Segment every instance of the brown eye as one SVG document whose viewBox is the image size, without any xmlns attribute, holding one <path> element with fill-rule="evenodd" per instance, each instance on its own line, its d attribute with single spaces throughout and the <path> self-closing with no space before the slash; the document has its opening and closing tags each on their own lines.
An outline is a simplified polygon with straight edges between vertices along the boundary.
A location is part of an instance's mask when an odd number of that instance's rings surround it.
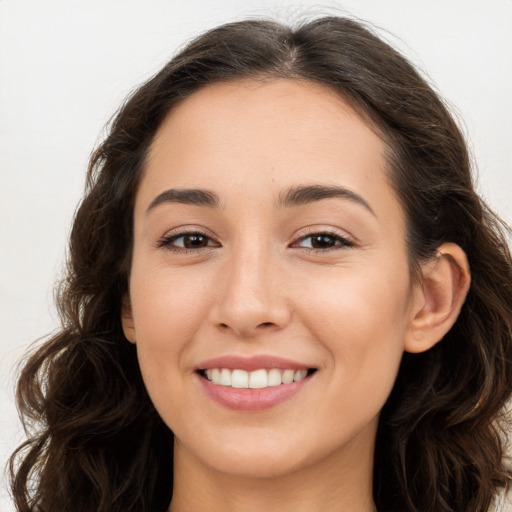
<svg viewBox="0 0 512 512">
<path fill-rule="evenodd" d="M 321 234 L 323 235 L 315 235 L 311 237 L 311 247 L 318 249 L 330 248 L 335 246 L 337 241 L 334 236 L 327 235 Z"/>
<path fill-rule="evenodd" d="M 189 249 L 200 248 L 208 246 L 209 239 L 205 236 L 200 234 L 192 234 L 188 235 L 185 235 L 178 238 L 177 240 L 181 239 L 183 240 L 182 245 L 185 248 Z M 181 245 L 176 243 L 176 239 L 175 241 L 175 245 Z"/>
<path fill-rule="evenodd" d="M 216 247 L 219 245 L 209 237 L 201 233 L 183 233 L 163 238 L 159 243 L 159 247 L 164 247 L 168 249 L 183 250 L 189 250 L 200 249 L 208 247 Z"/>
<path fill-rule="evenodd" d="M 314 250 L 325 250 L 349 247 L 355 245 L 350 241 L 336 234 L 326 233 L 317 233 L 301 238 L 294 246 Z"/>
</svg>

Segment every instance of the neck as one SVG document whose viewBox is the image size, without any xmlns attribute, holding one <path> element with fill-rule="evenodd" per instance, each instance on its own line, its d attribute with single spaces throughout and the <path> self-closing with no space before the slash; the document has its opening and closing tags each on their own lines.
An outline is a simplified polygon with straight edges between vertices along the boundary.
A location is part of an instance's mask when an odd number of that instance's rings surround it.
<svg viewBox="0 0 512 512">
<path fill-rule="evenodd" d="M 280 512 L 318 512 L 328 510 L 334 512 L 376 512 L 372 493 L 373 444 L 367 439 L 354 440 L 360 446 L 344 447 L 344 454 L 336 452 L 309 466 L 286 474 L 268 477 L 251 477 L 223 473 L 205 465 L 196 457 L 178 442 L 175 443 L 173 500 L 168 512 L 186 512 L 192 510 L 200 510 L 204 512 L 261 512 L 261 510 L 280 510 Z"/>
</svg>

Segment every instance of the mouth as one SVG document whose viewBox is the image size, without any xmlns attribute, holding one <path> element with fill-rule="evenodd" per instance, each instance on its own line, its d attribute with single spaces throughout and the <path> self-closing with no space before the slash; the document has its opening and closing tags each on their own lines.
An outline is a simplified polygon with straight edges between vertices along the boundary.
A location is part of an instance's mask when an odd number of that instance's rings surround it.
<svg viewBox="0 0 512 512">
<path fill-rule="evenodd" d="M 197 369 L 197 373 L 203 378 L 215 385 L 241 389 L 261 389 L 286 385 L 302 381 L 314 374 L 318 369 L 314 368 L 291 369 L 271 368 L 261 368 L 250 371 L 239 369 L 222 368 L 217 368 Z"/>
<path fill-rule="evenodd" d="M 304 391 L 309 385 L 318 369 L 301 362 L 268 354 L 259 354 L 248 357 L 235 354 L 228 354 L 201 362 L 195 369 L 195 373 L 202 388 L 208 396 L 220 405 L 229 409 L 246 413 L 258 412 L 272 409 L 283 403 L 291 401 L 294 397 L 303 396 Z"/>
</svg>

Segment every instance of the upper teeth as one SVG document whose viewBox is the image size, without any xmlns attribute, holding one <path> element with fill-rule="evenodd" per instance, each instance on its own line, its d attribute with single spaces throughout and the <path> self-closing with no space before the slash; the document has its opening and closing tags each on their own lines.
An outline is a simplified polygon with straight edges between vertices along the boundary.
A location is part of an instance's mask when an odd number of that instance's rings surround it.
<svg viewBox="0 0 512 512">
<path fill-rule="evenodd" d="M 207 369 L 204 373 L 208 379 L 215 384 L 234 387 L 235 388 L 246 388 L 259 389 L 271 386 L 277 386 L 283 384 L 288 384 L 302 380 L 306 377 L 308 371 L 306 369 L 296 370 L 289 369 L 283 370 L 275 368 L 273 369 L 260 369 L 250 372 L 239 369 L 214 368 L 216 369 Z"/>
</svg>

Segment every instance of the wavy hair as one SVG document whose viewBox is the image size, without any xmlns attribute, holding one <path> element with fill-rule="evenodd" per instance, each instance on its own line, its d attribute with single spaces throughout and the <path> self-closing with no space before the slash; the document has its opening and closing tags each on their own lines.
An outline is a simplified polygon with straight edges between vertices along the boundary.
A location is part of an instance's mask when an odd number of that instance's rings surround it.
<svg viewBox="0 0 512 512">
<path fill-rule="evenodd" d="M 10 458 L 12 490 L 18 512 L 164 512 L 172 496 L 172 435 L 155 410 L 145 390 L 133 345 L 125 340 L 121 324 L 121 306 L 128 289 L 132 247 L 133 204 L 149 147 L 163 119 L 174 107 L 197 90 L 214 82 L 281 78 L 317 82 L 338 91 L 379 133 L 387 146 L 389 179 L 407 216 L 409 256 L 412 276 L 421 279 L 419 263 L 433 256 L 442 242 L 455 242 L 467 253 L 473 281 L 457 322 L 440 343 L 423 354 L 404 354 L 396 383 L 379 419 L 374 468 L 374 500 L 380 512 L 486 512 L 499 489 L 506 486 L 510 476 L 503 462 L 504 406 L 512 391 L 512 263 L 506 237 L 507 228 L 476 194 L 471 175 L 471 162 L 463 135 L 442 100 L 406 59 L 360 22 L 341 17 L 323 17 L 292 27 L 266 20 L 250 20 L 224 25 L 199 36 L 175 56 L 165 67 L 130 96 L 111 123 L 109 134 L 91 157 L 85 195 L 76 213 L 70 239 L 67 276 L 60 286 L 58 304 L 63 327 L 27 358 L 18 382 L 17 401 L 29 438 Z"/>
</svg>

